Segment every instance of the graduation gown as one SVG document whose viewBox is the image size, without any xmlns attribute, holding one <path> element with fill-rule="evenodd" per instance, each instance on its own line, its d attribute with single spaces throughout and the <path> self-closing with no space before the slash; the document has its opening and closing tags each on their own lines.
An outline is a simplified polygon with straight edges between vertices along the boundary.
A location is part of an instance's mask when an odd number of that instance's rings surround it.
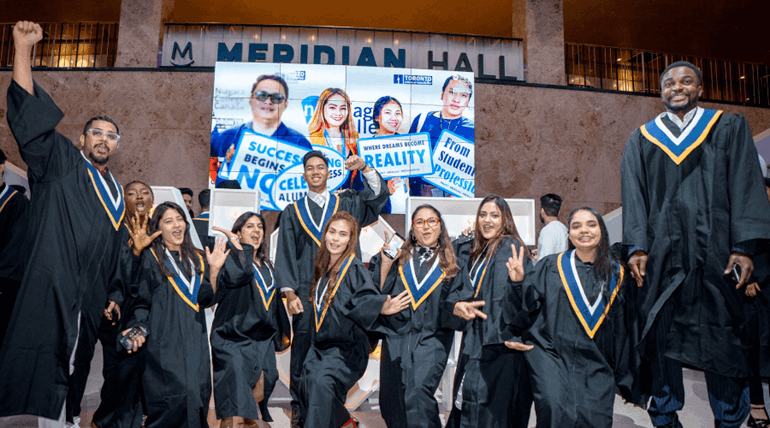
<svg viewBox="0 0 770 428">
<path fill-rule="evenodd" d="M 745 377 L 750 375 L 745 342 L 746 336 L 743 320 L 743 289 L 735 290 L 735 281 L 722 274 L 734 246 L 749 252 L 752 240 L 770 238 L 770 208 L 757 159 L 757 153 L 747 121 L 742 115 L 723 114 L 707 119 L 714 111 L 705 110 L 703 118 L 712 125 L 704 130 L 697 114 L 686 130 L 686 139 L 666 116 L 660 122 L 672 135 L 685 140 L 674 149 L 654 130 L 662 127 L 653 121 L 634 131 L 627 141 L 621 164 L 624 246 L 642 248 L 648 255 L 644 285 L 639 291 L 643 331 L 641 350 L 647 358 L 658 353 L 696 368 L 731 377 Z M 654 350 L 656 317 L 664 310 L 673 311 L 671 326 L 661 330 L 665 349 Z M 685 147 L 689 148 L 676 156 Z"/>
<path fill-rule="evenodd" d="M 345 407 L 346 394 L 364 374 L 368 363 L 369 345 L 367 331 L 377 330 L 384 333 L 388 331 L 386 325 L 387 321 L 380 319 L 380 311 L 387 298 L 374 286 L 366 269 L 358 259 L 352 255 L 343 264 L 344 276 L 335 283 L 327 286 L 336 288 L 331 306 L 326 311 L 322 305 L 319 312 L 314 306 L 310 315 L 314 317 L 310 348 L 305 359 L 300 384 L 303 428 L 339 428 L 351 418 Z M 320 280 L 318 295 L 323 297 L 323 286 L 329 281 L 325 277 Z"/>
<path fill-rule="evenodd" d="M 458 261 L 460 268 L 455 277 L 448 280 L 443 277 L 437 259 L 430 266 L 414 267 L 415 275 L 412 274 L 412 266 L 418 266 L 418 257 L 414 256 L 411 264 L 404 265 L 402 277 L 397 260 L 392 265 L 382 289 L 383 294 L 397 295 L 406 290 L 406 283 L 410 283 L 411 306 L 390 318 L 397 319 L 406 325 L 406 331 L 401 334 L 387 334 L 383 341 L 380 369 L 380 401 L 382 417 L 389 427 L 441 428 L 438 405 L 434 395 L 443 375 L 456 331 L 465 329 L 469 323 L 453 314 L 455 304 L 460 301 L 470 301 L 474 296 L 464 261 Z M 376 254 L 369 265 L 375 285 L 380 283 L 381 254 Z M 425 282 L 418 288 L 419 281 Z"/>
<path fill-rule="evenodd" d="M 635 284 L 627 273 L 615 270 L 613 281 L 605 286 L 608 291 L 603 296 L 600 282 L 594 272 L 592 264 L 583 262 L 575 255 L 573 271 L 570 252 L 548 256 L 540 261 L 533 270 L 527 273 L 522 285 L 522 299 L 513 299 L 512 304 L 524 304 L 520 311 L 530 316 L 520 316 L 515 324 L 521 335 L 516 341 L 535 346 L 524 354 L 528 365 L 536 411 L 538 428 L 612 427 L 616 387 L 624 399 L 636 404 L 646 403 L 647 396 L 641 393 L 639 382 L 640 359 L 633 346 L 637 331 L 637 315 L 627 291 L 635 292 Z M 592 314 L 588 308 L 599 303 Z M 574 280 L 576 272 L 580 284 Z"/>
<path fill-rule="evenodd" d="M 117 258 L 117 229 L 123 218 L 122 189 L 108 172 L 101 178 L 71 141 L 54 130 L 63 115 L 48 95 L 35 83 L 35 95 L 30 95 L 13 80 L 8 90 L 8 122 L 28 171 L 33 198 L 31 202 L 28 262 L 0 355 L 0 416 L 31 414 L 53 419 L 59 418 L 69 386 L 69 364 L 78 335 L 78 322 L 95 330 L 101 317 L 107 296 L 107 285 Z"/>
<path fill-rule="evenodd" d="M 242 277 L 246 282 L 236 283 L 225 282 L 218 284 L 216 299 L 218 303 L 212 328 L 211 339 L 215 404 L 218 419 L 235 416 L 251 419 L 258 419 L 258 411 L 252 390 L 264 371 L 264 402 L 268 400 L 279 377 L 275 353 L 289 347 L 291 334 L 288 316 L 271 268 L 265 264 L 258 268 L 252 261 L 253 246 L 244 245 L 244 270 L 247 274 Z"/>
<path fill-rule="evenodd" d="M 291 355 L 291 383 L 290 388 L 293 400 L 297 401 L 299 397 L 297 387 L 302 369 L 302 365 L 309 346 L 312 316 L 312 305 L 309 301 L 309 290 L 314 274 L 315 257 L 321 241 L 321 235 L 326 222 L 334 211 L 334 204 L 328 202 L 326 211 L 306 197 L 285 208 L 280 217 L 280 229 L 276 253 L 275 272 L 276 282 L 283 288 L 292 288 L 303 303 L 304 312 L 292 316 L 293 337 Z M 345 211 L 352 215 L 360 226 L 364 227 L 376 221 L 389 196 L 387 185 L 378 174 L 380 181 L 380 194 L 373 193 L 367 181 L 363 179 L 364 189 L 357 192 L 348 190 L 336 195 L 338 202 L 337 211 Z M 312 219 L 300 220 L 300 212 L 308 212 Z"/>
<path fill-rule="evenodd" d="M 512 340 L 516 335 L 508 320 L 517 314 L 506 313 L 511 309 L 508 299 L 517 299 L 519 294 L 510 292 L 521 285 L 510 280 L 505 262 L 512 256 L 511 245 L 520 246 L 517 240 L 504 236 L 495 253 L 488 258 L 485 250 L 476 260 L 468 264 L 476 300 L 483 300 L 486 304 L 479 309 L 487 315 L 487 319 L 475 318 L 464 335 L 454 383 L 453 407 L 447 426 L 468 428 L 477 427 L 527 427 L 532 400 L 526 364 L 522 352 L 506 348 L 503 342 Z M 471 240 L 463 239 L 464 243 L 457 246 L 456 253 L 463 257 L 470 257 Z M 462 388 L 462 409 L 454 406 L 460 388 Z M 532 268 L 532 262 L 525 257 L 525 272 Z"/>
<path fill-rule="evenodd" d="M 152 251 L 146 249 L 141 256 L 141 264 L 138 269 L 138 297 L 134 309 L 134 324 L 149 328 L 149 335 L 141 351 L 145 353 L 146 363 L 141 379 L 147 414 L 146 427 L 208 427 L 207 419 L 211 388 L 209 349 L 204 309 L 213 303 L 214 293 L 208 276 L 210 271 L 205 258 L 201 256 L 205 269 L 201 279 L 199 289 L 188 295 L 188 289 L 182 281 L 177 281 L 178 287 L 173 285 L 168 277 L 162 275 L 158 262 Z M 233 264 L 226 264 L 219 273 L 218 281 L 237 283 L 244 280 L 238 277 L 246 274 L 241 270 L 235 269 Z M 178 252 L 170 252 L 177 266 L 182 269 Z M 165 262 L 165 254 L 158 254 L 160 261 Z"/>
<path fill-rule="evenodd" d="M 26 261 L 28 223 L 29 211 L 29 200 L 20 193 L 12 188 L 7 184 L 0 184 L 0 345 L 2 344 L 5 331 L 8 325 L 13 307 L 21 282 Z"/>
</svg>

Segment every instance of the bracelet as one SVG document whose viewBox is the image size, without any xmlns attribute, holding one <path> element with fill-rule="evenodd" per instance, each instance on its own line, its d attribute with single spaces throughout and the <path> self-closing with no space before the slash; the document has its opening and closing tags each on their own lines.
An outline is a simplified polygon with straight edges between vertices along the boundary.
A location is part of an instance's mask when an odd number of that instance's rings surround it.
<svg viewBox="0 0 770 428">
<path fill-rule="evenodd" d="M 232 237 L 228 239 L 233 240 L 239 241 L 240 240 L 236 237 Z"/>
</svg>

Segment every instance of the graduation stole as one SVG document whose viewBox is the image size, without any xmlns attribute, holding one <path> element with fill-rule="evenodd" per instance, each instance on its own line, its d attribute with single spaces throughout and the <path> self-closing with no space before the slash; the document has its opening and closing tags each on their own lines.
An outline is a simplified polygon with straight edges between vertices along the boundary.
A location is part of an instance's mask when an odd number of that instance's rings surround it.
<svg viewBox="0 0 770 428">
<path fill-rule="evenodd" d="M 675 137 L 662 121 L 660 115 L 640 128 L 642 134 L 647 139 L 660 148 L 678 165 L 694 150 L 703 142 L 722 113 L 722 110 L 712 110 L 699 108 L 693 118 L 691 124 L 682 133 L 679 137 Z"/>
<path fill-rule="evenodd" d="M 586 296 L 575 266 L 575 251 L 573 250 L 568 252 L 559 254 L 557 264 L 559 273 L 568 298 L 575 313 L 589 337 L 593 339 L 615 299 L 624 275 L 623 268 L 618 265 L 620 276 L 619 281 L 616 281 L 615 275 L 612 274 L 609 286 L 611 297 L 605 309 L 605 303 L 602 299 L 602 293 L 600 293 L 595 302 L 591 305 Z"/>
<path fill-rule="evenodd" d="M 4 189 L 0 194 L 0 211 L 1 213 L 3 209 L 9 200 L 17 193 L 19 193 L 17 191 L 6 184 L 5 188 Z"/>
<path fill-rule="evenodd" d="M 400 277 L 407 291 L 411 298 L 411 305 L 415 312 L 420 305 L 434 290 L 443 280 L 445 275 L 439 266 L 439 257 L 436 258 L 432 266 L 422 281 L 417 281 L 414 267 L 413 258 L 406 263 L 406 269 L 400 265 L 398 270 Z"/>
<path fill-rule="evenodd" d="M 315 243 L 320 247 L 323 229 L 325 225 L 329 220 L 337 211 L 339 207 L 339 198 L 335 195 L 329 193 L 329 198 L 324 208 L 320 224 L 315 223 L 309 209 L 307 196 L 301 200 L 293 202 L 294 207 L 302 227 Z M 333 205 L 335 207 L 330 210 L 329 207 Z"/>
<path fill-rule="evenodd" d="M 320 284 L 323 280 L 322 277 L 316 287 L 314 299 L 314 308 L 316 332 L 318 332 L 325 318 L 325 316 L 328 310 L 328 306 L 324 302 L 324 296 L 329 286 L 329 281 L 327 281 L 319 296 Z M 333 298 L 349 268 L 351 265 L 355 254 L 351 254 L 347 260 L 342 263 L 339 275 L 335 285 L 334 286 L 329 297 Z"/>
<path fill-rule="evenodd" d="M 273 298 L 276 293 L 275 282 L 273 271 L 268 267 L 272 281 L 270 286 L 267 286 L 263 277 L 261 273 L 256 264 L 254 264 L 254 276 L 255 282 L 262 298 L 266 311 L 269 310 L 269 306 Z"/>
<path fill-rule="evenodd" d="M 474 298 L 477 298 L 480 290 L 480 286 L 483 281 L 486 271 L 489 265 L 490 257 L 484 256 L 486 257 L 478 257 L 474 263 L 471 268 L 472 273 L 474 269 L 480 262 L 479 268 L 475 271 L 475 274 L 471 274 L 471 281 L 474 291 Z M 480 254 L 485 254 L 486 248 L 485 246 L 485 250 Z"/>
<path fill-rule="evenodd" d="M 181 273 L 167 248 L 165 251 L 165 262 L 167 267 L 175 275 L 167 277 L 170 283 L 182 299 L 197 312 L 199 311 L 199 306 L 197 302 L 197 297 L 205 270 L 205 266 L 201 255 L 197 254 L 200 262 L 201 270 L 201 274 L 196 274 L 193 270 L 192 275 L 192 283 L 185 278 Z M 157 255 L 151 247 L 150 250 L 158 263 L 160 263 Z"/>
<path fill-rule="evenodd" d="M 205 212 L 200 214 L 196 217 L 192 219 L 194 220 L 203 220 L 208 221 L 210 218 L 210 212 Z"/>
<path fill-rule="evenodd" d="M 81 156 L 85 159 L 88 173 L 95 191 L 116 231 L 118 230 L 125 214 L 125 208 L 123 198 L 123 190 L 121 186 L 112 175 L 111 178 L 117 190 L 117 197 L 113 198 L 106 181 L 103 176 L 99 171 L 81 152 Z"/>
</svg>

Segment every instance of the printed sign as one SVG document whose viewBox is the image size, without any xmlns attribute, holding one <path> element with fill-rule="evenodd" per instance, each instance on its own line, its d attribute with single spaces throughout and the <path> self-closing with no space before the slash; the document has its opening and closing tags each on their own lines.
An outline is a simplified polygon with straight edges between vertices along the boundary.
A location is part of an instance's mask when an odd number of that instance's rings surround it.
<svg viewBox="0 0 770 428">
<path fill-rule="evenodd" d="M 475 188 L 474 143 L 444 129 L 440 137 L 436 148 L 433 153 L 433 159 L 434 167 L 432 175 L 425 176 L 424 180 L 458 197 L 469 198 L 474 197 Z"/>
<path fill-rule="evenodd" d="M 362 139 L 358 141 L 359 154 L 367 163 L 378 171 L 384 179 L 409 176 L 414 177 L 431 174 L 433 170 L 429 136 L 427 133 L 403 135 L 397 135 L 378 138 Z"/>
</svg>

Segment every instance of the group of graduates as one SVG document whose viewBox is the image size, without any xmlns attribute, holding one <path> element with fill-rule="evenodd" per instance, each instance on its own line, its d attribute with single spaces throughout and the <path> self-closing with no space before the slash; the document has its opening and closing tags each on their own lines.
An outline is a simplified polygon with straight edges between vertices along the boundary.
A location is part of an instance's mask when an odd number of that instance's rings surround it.
<svg viewBox="0 0 770 428">
<path fill-rule="evenodd" d="M 13 79 L 8 90 L 8 122 L 28 171 L 32 193 L 28 230 L 15 259 L 22 267 L 18 295 L 0 351 L 0 415 L 31 414 L 41 416 L 41 426 L 76 422 L 96 339 L 104 344 L 104 379 L 100 405 L 90 425 L 98 427 L 206 427 L 212 386 L 217 416 L 223 428 L 271 420 L 267 403 L 278 379 L 275 352 L 291 348 L 292 426 L 332 428 L 358 426 L 345 407 L 346 394 L 365 373 L 369 354 L 381 339 L 380 407 L 388 427 L 442 427 L 436 394 L 457 331 L 463 332 L 447 427 L 527 427 L 534 402 L 538 427 L 612 427 L 615 396 L 648 409 L 655 426 L 681 426 L 675 413 L 683 406 L 682 363 L 705 371 L 717 427 L 738 427 L 748 415 L 748 369 L 741 364 L 746 351 L 743 320 L 736 322 L 744 307 L 741 286 L 749 282 L 759 241 L 770 238 L 770 205 L 764 195 L 754 147 L 746 145 L 744 118 L 694 107 L 698 94 L 688 92 L 703 79 L 692 64 L 674 64 L 662 74 L 664 105 L 683 125 L 652 121 L 631 135 L 623 159 L 624 245 L 611 246 L 603 217 L 590 207 L 576 208 L 567 218 L 569 250 L 534 261 L 517 230 L 508 203 L 499 195 L 486 196 L 478 207 L 474 226 L 452 242 L 442 215 L 432 204 L 416 207 L 404 244 L 393 255 L 384 249 L 366 265 L 356 256 L 359 229 L 376 221 L 390 194 L 383 178 L 355 154 L 346 158 L 346 169 L 360 171 L 364 189 L 330 193 L 328 160 L 316 150 L 302 158 L 308 195 L 283 209 L 274 266 L 268 258 L 264 219 L 256 212 L 243 213 L 230 230 L 217 228 L 227 239 L 205 239 L 203 252 L 194 247 L 184 207 L 168 201 L 154 206 L 152 188 L 136 180 L 122 188 L 106 167 L 120 140 L 117 123 L 103 115 L 88 121 L 76 145 L 54 130 L 64 115 L 31 77 L 30 52 L 43 33 L 37 24 L 21 21 L 13 29 L 15 52 Z M 207 327 L 203 309 L 217 305 L 211 332 Z M 735 279 L 720 272 L 740 266 Z"/>
</svg>

